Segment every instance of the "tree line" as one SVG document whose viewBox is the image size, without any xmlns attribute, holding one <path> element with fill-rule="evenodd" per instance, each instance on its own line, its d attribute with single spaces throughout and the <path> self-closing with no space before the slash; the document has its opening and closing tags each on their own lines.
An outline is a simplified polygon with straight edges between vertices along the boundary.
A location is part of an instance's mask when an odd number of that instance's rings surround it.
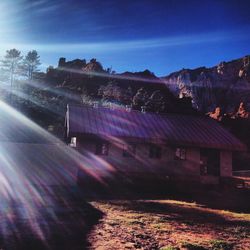
<svg viewBox="0 0 250 250">
<path fill-rule="evenodd" d="M 40 70 L 38 68 L 41 63 L 40 62 L 40 56 L 39 56 L 37 51 L 36 50 L 32 50 L 30 51 L 24 56 L 21 55 L 21 51 L 18 50 L 14 48 L 13 49 L 7 50 L 2 60 L 0 60 L 1 69 L 1 73 L 5 81 L 9 81 L 9 82 L 12 88 L 15 80 L 15 77 L 18 76 L 27 77 L 27 79 L 32 80 L 34 72 L 36 72 Z"/>
</svg>

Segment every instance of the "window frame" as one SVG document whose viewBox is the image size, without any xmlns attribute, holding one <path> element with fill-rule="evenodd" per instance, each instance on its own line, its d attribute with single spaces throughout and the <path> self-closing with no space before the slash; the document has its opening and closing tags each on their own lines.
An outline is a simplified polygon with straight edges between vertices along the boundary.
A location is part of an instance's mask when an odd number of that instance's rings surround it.
<svg viewBox="0 0 250 250">
<path fill-rule="evenodd" d="M 186 157 L 187 155 L 187 149 L 184 147 L 176 147 L 175 150 L 175 159 L 178 160 L 184 161 L 188 158 Z"/>
<path fill-rule="evenodd" d="M 126 144 L 123 144 L 123 157 L 130 158 L 135 156 L 136 154 L 136 144 L 134 143 L 130 143 Z"/>
</svg>

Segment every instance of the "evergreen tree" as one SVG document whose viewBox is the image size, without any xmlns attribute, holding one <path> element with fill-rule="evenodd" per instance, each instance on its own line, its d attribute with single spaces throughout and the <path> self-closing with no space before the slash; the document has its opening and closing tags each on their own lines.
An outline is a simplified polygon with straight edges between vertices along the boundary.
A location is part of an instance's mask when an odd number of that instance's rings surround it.
<svg viewBox="0 0 250 250">
<path fill-rule="evenodd" d="M 21 53 L 20 51 L 14 48 L 14 49 L 7 50 L 3 60 L 1 62 L 2 68 L 5 73 L 7 73 L 7 77 L 9 81 L 10 79 L 11 90 L 12 92 L 13 83 L 14 85 L 15 75 L 18 74 L 21 66 L 21 62 L 22 58 Z"/>
<path fill-rule="evenodd" d="M 25 57 L 24 62 L 24 63 L 23 67 L 26 74 L 29 80 L 32 80 L 33 78 L 33 73 L 35 72 L 39 72 L 38 67 L 41 63 L 40 62 L 40 57 L 37 52 L 36 50 L 31 50 L 33 51 L 29 51 Z"/>
</svg>

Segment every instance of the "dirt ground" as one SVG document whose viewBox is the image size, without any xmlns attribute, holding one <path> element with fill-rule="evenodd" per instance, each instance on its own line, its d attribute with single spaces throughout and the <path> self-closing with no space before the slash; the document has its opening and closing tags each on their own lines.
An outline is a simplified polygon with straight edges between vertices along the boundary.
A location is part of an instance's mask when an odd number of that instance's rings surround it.
<svg viewBox="0 0 250 250">
<path fill-rule="evenodd" d="M 101 211 L 103 215 L 98 224 L 95 225 L 88 236 L 88 241 L 90 245 L 89 249 L 105 250 L 126 249 L 154 249 L 175 250 L 179 249 L 198 250 L 212 249 L 215 250 L 250 250 L 250 215 L 249 211 L 235 211 L 239 204 L 236 204 L 232 199 L 231 209 L 227 210 L 220 208 L 213 208 L 220 205 L 215 200 L 211 201 L 211 205 L 205 205 L 190 201 L 183 201 L 179 199 L 144 200 L 114 200 L 92 201 L 91 205 L 95 208 Z M 246 210 L 248 209 L 247 205 L 250 200 L 250 195 L 249 199 L 244 201 Z M 221 205 L 229 206 L 221 200 Z"/>
<path fill-rule="evenodd" d="M 7 250 L 72 250 L 95 249 L 99 250 L 134 249 L 197 250 L 211 249 L 216 250 L 250 250 L 250 194 L 247 190 L 242 192 L 229 190 L 223 192 L 219 189 L 211 190 L 181 192 L 175 189 L 171 192 L 159 193 L 158 191 L 151 194 L 144 189 L 139 192 L 136 188 L 127 193 L 125 189 L 112 188 L 110 193 L 102 192 L 98 189 L 99 193 L 82 192 L 56 189 L 51 193 L 44 193 L 40 204 L 34 199 L 26 201 L 5 199 L 1 196 L 0 213 L 0 249 Z"/>
</svg>

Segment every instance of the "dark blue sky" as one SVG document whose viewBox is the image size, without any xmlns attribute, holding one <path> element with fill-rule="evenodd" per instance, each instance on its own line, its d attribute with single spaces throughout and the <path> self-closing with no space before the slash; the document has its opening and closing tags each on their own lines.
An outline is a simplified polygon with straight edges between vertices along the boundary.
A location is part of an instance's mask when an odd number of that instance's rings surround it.
<svg viewBox="0 0 250 250">
<path fill-rule="evenodd" d="M 78 0 L 53 0 L 2 0 L 0 4 L 1 15 L 0 20 L 0 53 L 3 54 L 6 49 L 14 46 L 25 52 L 30 49 L 38 49 L 44 69 L 47 65 L 56 65 L 59 57 L 63 56 L 70 60 L 78 57 L 89 59 L 94 57 L 103 63 L 104 67 L 111 67 L 118 72 L 127 71 L 139 71 L 147 68 L 159 75 L 165 75 L 173 71 L 183 68 L 192 68 L 200 66 L 212 66 L 223 60 L 230 60 L 250 54 L 250 1 L 246 0 L 128 0 Z"/>
</svg>

